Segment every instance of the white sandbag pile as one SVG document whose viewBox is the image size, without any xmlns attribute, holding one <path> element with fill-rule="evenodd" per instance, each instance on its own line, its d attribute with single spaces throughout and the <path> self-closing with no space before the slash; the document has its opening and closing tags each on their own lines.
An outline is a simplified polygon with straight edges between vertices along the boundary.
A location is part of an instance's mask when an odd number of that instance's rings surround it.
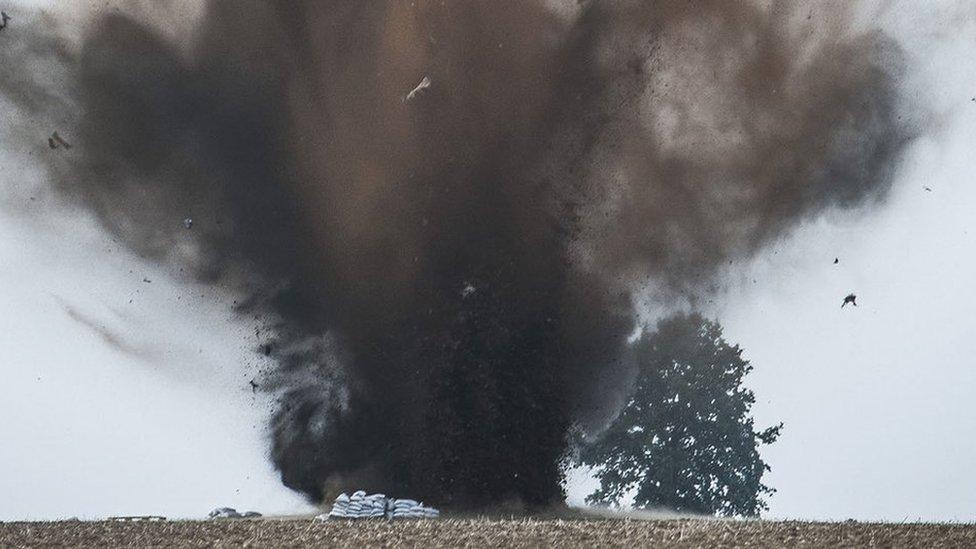
<svg viewBox="0 0 976 549">
<path fill-rule="evenodd" d="M 331 518 L 350 518 L 354 519 L 369 518 L 382 518 L 386 517 L 387 498 L 382 494 L 367 495 L 364 491 L 357 491 L 351 496 L 344 493 L 339 495 L 335 501 L 332 509 L 328 516 Z"/>
<path fill-rule="evenodd" d="M 397 499 L 390 500 L 391 506 L 391 518 L 430 518 L 428 519 L 438 518 L 440 514 L 438 510 L 430 507 L 426 507 L 421 503 L 408 499 Z"/>
<path fill-rule="evenodd" d="M 215 509 L 209 513 L 208 518 L 213 519 L 236 519 L 259 518 L 262 516 L 260 513 L 252 511 L 243 512 L 239 512 L 232 508 L 225 507 Z"/>
<path fill-rule="evenodd" d="M 414 500 L 389 498 L 382 494 L 367 495 L 364 491 L 358 491 L 350 496 L 344 493 L 337 497 L 330 512 L 326 515 L 321 515 L 317 518 L 321 520 L 342 518 L 347 519 L 358 519 L 381 518 L 393 519 L 402 518 L 426 518 L 430 519 L 439 517 L 439 511 Z"/>
</svg>

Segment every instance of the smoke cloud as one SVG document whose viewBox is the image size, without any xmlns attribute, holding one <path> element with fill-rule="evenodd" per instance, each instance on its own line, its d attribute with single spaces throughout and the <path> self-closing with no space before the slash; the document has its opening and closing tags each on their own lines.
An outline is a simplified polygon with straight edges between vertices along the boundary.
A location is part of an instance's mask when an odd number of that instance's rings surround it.
<svg viewBox="0 0 976 549">
<path fill-rule="evenodd" d="M 264 319 L 269 337 L 259 350 L 277 364 L 260 384 L 280 397 L 271 424 L 271 456 L 286 485 L 318 500 L 352 485 L 425 499 L 438 505 L 474 507 L 509 501 L 542 506 L 562 499 L 560 462 L 573 424 L 596 430 L 613 415 L 631 376 L 627 340 L 637 327 L 635 296 L 652 288 L 664 299 L 705 294 L 726 261 L 747 258 L 803 220 L 831 208 L 855 208 L 883 201 L 910 131 L 898 116 L 899 51 L 883 34 L 852 29 L 849 14 L 835 6 L 733 1 L 660 2 L 428 1 L 415 2 L 210 0 L 191 27 L 171 29 L 165 3 L 133 14 L 103 10 L 87 21 L 76 47 L 49 24 L 0 37 L 16 45 L 3 52 L 4 67 L 20 66 L 20 75 L 0 82 L 6 100 L 54 125 L 74 148 L 48 157 L 54 185 L 137 251 L 193 278 L 247 294 L 238 312 Z"/>
</svg>

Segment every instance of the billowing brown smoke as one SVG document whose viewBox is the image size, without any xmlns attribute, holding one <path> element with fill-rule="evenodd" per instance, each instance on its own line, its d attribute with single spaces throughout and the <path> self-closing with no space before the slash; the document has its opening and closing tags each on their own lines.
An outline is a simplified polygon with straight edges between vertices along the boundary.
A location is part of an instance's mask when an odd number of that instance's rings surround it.
<svg viewBox="0 0 976 549">
<path fill-rule="evenodd" d="M 77 148 L 51 165 L 61 189 L 80 200 L 139 253 L 191 270 L 198 279 L 248 292 L 242 313 L 264 315 L 274 334 L 263 348 L 279 364 L 265 382 L 282 402 L 272 421 L 272 455 L 286 485 L 319 499 L 346 482 L 422 498 L 440 505 L 477 506 L 513 499 L 535 506 L 558 500 L 567 429 L 577 422 L 594 429 L 611 416 L 630 374 L 626 344 L 636 325 L 633 295 L 652 286 L 667 296 L 702 293 L 726 260 L 749 256 L 805 218 L 831 207 L 851 208 L 883 199 L 908 134 L 896 118 L 898 50 L 880 34 L 853 33 L 835 6 L 795 6 L 727 0 L 658 2 L 424 1 L 415 2 L 210 0 L 192 44 L 176 44 L 143 20 L 107 13 L 90 29 L 77 56 L 52 46 L 34 47 L 36 54 L 68 67 L 68 99 L 56 100 L 44 86 L 21 78 L 2 85 L 8 98 L 33 111 L 75 108 L 66 122 Z"/>
</svg>

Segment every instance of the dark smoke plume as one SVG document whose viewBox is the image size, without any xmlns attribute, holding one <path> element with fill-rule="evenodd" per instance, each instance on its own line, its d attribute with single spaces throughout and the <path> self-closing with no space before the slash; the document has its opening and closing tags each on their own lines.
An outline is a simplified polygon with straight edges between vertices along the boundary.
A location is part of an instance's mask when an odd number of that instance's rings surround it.
<svg viewBox="0 0 976 549">
<path fill-rule="evenodd" d="M 653 288 L 665 297 L 704 293 L 726 261 L 748 257 L 804 219 L 832 207 L 851 208 L 883 200 L 909 132 L 897 121 L 899 50 L 880 33 L 854 33 L 837 5 L 735 2 L 730 0 L 577 2 L 513 0 L 437 2 L 210 0 L 190 42 L 177 43 L 153 20 L 107 12 L 96 17 L 76 52 L 40 30 L 20 41 L 24 53 L 65 68 L 64 94 L 22 75 L 0 84 L 7 99 L 32 112 L 53 112 L 76 148 L 50 163 L 60 189 L 86 206 L 140 254 L 184 268 L 198 279 L 248 293 L 240 312 L 263 316 L 273 334 L 262 348 L 278 365 L 263 384 L 281 397 L 272 421 L 272 457 L 286 484 L 316 500 L 353 485 L 417 497 L 440 505 L 477 506 L 512 500 L 539 506 L 562 498 L 560 463 L 572 424 L 598 429 L 614 412 L 631 374 L 626 343 L 636 327 L 634 294 Z"/>
</svg>

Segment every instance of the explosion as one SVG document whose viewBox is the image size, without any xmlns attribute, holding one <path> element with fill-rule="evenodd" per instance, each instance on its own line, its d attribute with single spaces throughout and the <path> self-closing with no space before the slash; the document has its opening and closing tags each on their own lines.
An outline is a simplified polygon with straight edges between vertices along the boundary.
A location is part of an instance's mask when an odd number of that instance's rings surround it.
<svg viewBox="0 0 976 549">
<path fill-rule="evenodd" d="M 166 22 L 179 3 L 139 4 L 128 12 L 95 10 L 76 45 L 47 26 L 3 39 L 20 42 L 2 52 L 4 67 L 25 66 L 22 55 L 47 71 L 25 69 L 0 84 L 7 101 L 58 126 L 74 147 L 69 154 L 51 155 L 50 169 L 55 186 L 141 255 L 182 269 L 194 279 L 245 293 L 239 313 L 261 316 L 270 334 L 262 349 L 278 365 L 260 385 L 280 398 L 271 422 L 271 456 L 286 485 L 317 501 L 354 486 L 415 496 L 442 506 L 476 507 L 514 500 L 533 507 L 562 501 L 560 461 L 573 425 L 598 430 L 617 411 L 632 376 L 628 339 L 638 327 L 639 295 L 651 291 L 667 300 L 705 294 L 726 262 L 749 257 L 802 221 L 831 208 L 857 208 L 884 200 L 910 131 L 898 118 L 899 49 L 881 33 L 852 27 L 851 7 L 715 0 L 693 2 L 488 0 L 406 2 L 209 0 L 193 24 L 174 30 Z"/>
</svg>

